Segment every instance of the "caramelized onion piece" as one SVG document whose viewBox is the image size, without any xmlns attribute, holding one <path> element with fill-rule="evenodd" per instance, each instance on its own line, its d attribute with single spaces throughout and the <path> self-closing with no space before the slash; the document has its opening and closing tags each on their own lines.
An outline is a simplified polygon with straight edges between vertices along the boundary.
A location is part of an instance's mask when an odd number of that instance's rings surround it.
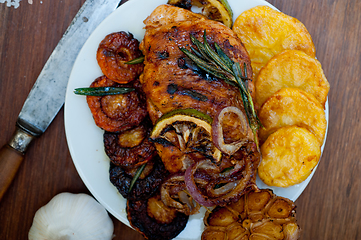
<svg viewBox="0 0 361 240">
<path fill-rule="evenodd" d="M 187 169 L 185 173 L 184 178 L 186 185 L 187 189 L 194 200 L 203 206 L 208 207 L 212 207 L 216 205 L 200 192 L 196 184 L 194 179 L 194 175 L 198 167 L 208 160 L 204 160 L 196 163 L 192 166 Z"/>
<path fill-rule="evenodd" d="M 249 127 L 248 126 L 247 120 L 243 112 L 239 108 L 231 106 L 232 107 L 227 107 L 223 108 L 215 118 L 212 124 L 212 136 L 213 142 L 217 148 L 228 155 L 232 155 L 236 152 L 249 140 L 254 139 L 250 137 L 248 131 Z M 225 126 L 227 118 L 228 118 L 229 125 L 233 125 L 234 123 L 238 123 L 239 127 L 233 131 L 238 133 L 238 139 L 236 139 L 232 136 L 234 142 L 226 143 L 224 134 Z M 236 115 L 236 119 L 230 117 L 231 113 Z M 232 130 L 227 134 L 232 135 Z"/>
<path fill-rule="evenodd" d="M 163 202 L 166 206 L 171 207 L 175 209 L 179 212 L 181 212 L 187 215 L 192 215 L 199 212 L 200 206 L 197 202 L 193 201 L 193 198 L 189 194 L 186 189 L 184 178 L 184 174 L 175 174 L 164 182 L 161 187 L 161 198 Z M 205 185 L 207 182 L 201 179 L 197 179 L 199 183 L 203 182 Z"/>
<path fill-rule="evenodd" d="M 216 205 L 224 205 L 233 201 L 236 201 L 243 193 L 252 189 L 256 188 L 255 184 L 253 183 L 254 175 L 252 161 L 249 159 L 245 161 L 245 166 L 232 174 L 231 177 L 225 178 L 221 177 L 209 182 L 206 186 L 206 193 L 204 193 L 204 189 L 200 189 L 197 185 L 194 177 L 198 168 L 209 160 L 200 161 L 196 163 L 187 169 L 184 176 L 187 189 L 190 194 L 196 202 L 203 206 L 208 207 L 212 207 Z M 216 184 L 226 182 L 226 185 L 217 190 Z"/>
</svg>

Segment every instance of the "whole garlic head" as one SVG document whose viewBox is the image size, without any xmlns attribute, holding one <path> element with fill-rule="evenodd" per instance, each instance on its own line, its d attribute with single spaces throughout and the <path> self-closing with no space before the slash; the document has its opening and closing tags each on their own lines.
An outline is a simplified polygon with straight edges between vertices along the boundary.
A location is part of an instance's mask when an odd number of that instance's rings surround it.
<svg viewBox="0 0 361 240">
<path fill-rule="evenodd" d="M 59 193 L 49 203 L 39 209 L 34 216 L 33 223 L 28 234 L 29 240 L 93 240 L 107 240 L 112 239 L 114 227 L 113 223 L 104 207 L 97 202 L 94 198 L 86 194 Z"/>
</svg>

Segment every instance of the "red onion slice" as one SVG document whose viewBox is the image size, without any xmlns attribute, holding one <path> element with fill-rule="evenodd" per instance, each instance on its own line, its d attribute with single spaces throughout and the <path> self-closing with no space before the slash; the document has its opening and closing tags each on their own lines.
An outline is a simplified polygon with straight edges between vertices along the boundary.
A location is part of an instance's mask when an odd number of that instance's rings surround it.
<svg viewBox="0 0 361 240">
<path fill-rule="evenodd" d="M 200 206 L 197 202 L 193 201 L 191 197 L 187 197 L 186 188 L 184 181 L 184 175 L 181 173 L 172 176 L 166 181 L 162 184 L 161 189 L 161 199 L 164 204 L 169 207 L 174 208 L 179 212 L 181 212 L 187 215 L 192 215 L 198 213 Z M 201 180 L 202 184 L 205 182 Z"/>
<path fill-rule="evenodd" d="M 193 164 L 190 168 L 189 166 L 185 172 L 184 178 L 186 186 L 187 189 L 189 193 L 193 198 L 193 199 L 201 205 L 207 207 L 211 207 L 215 206 L 215 204 L 208 200 L 199 190 L 196 184 L 194 179 L 194 175 L 198 167 L 207 161 L 208 160 L 203 160 Z"/>
</svg>

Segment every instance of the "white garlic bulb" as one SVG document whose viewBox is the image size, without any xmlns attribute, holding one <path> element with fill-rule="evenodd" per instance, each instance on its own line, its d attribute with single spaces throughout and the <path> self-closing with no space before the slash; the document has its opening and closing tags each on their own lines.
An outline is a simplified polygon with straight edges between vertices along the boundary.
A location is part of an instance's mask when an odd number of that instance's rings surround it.
<svg viewBox="0 0 361 240">
<path fill-rule="evenodd" d="M 114 227 L 113 223 L 104 207 L 97 202 L 94 198 L 86 194 L 82 194 L 60 193 L 53 198 L 49 203 L 39 209 L 36 213 L 34 217 L 33 223 L 28 234 L 29 240 L 100 240 L 107 240 L 112 239 Z"/>
</svg>

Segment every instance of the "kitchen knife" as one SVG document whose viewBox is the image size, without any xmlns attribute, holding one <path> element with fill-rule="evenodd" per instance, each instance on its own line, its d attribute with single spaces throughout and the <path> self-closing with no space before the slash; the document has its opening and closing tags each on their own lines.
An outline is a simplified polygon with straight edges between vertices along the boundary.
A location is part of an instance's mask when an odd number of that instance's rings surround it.
<svg viewBox="0 0 361 240">
<path fill-rule="evenodd" d="M 1 200 L 12 181 L 24 157 L 24 153 L 33 139 L 40 136 L 45 131 L 64 104 L 66 89 L 71 70 L 77 56 L 81 48 L 92 32 L 109 14 L 115 10 L 117 6 L 121 5 L 122 1 L 116 0 L 86 0 L 81 8 L 76 15 L 46 63 L 28 96 L 18 117 L 16 124 L 16 129 L 10 141 L 0 149 L 0 200 Z"/>
</svg>

